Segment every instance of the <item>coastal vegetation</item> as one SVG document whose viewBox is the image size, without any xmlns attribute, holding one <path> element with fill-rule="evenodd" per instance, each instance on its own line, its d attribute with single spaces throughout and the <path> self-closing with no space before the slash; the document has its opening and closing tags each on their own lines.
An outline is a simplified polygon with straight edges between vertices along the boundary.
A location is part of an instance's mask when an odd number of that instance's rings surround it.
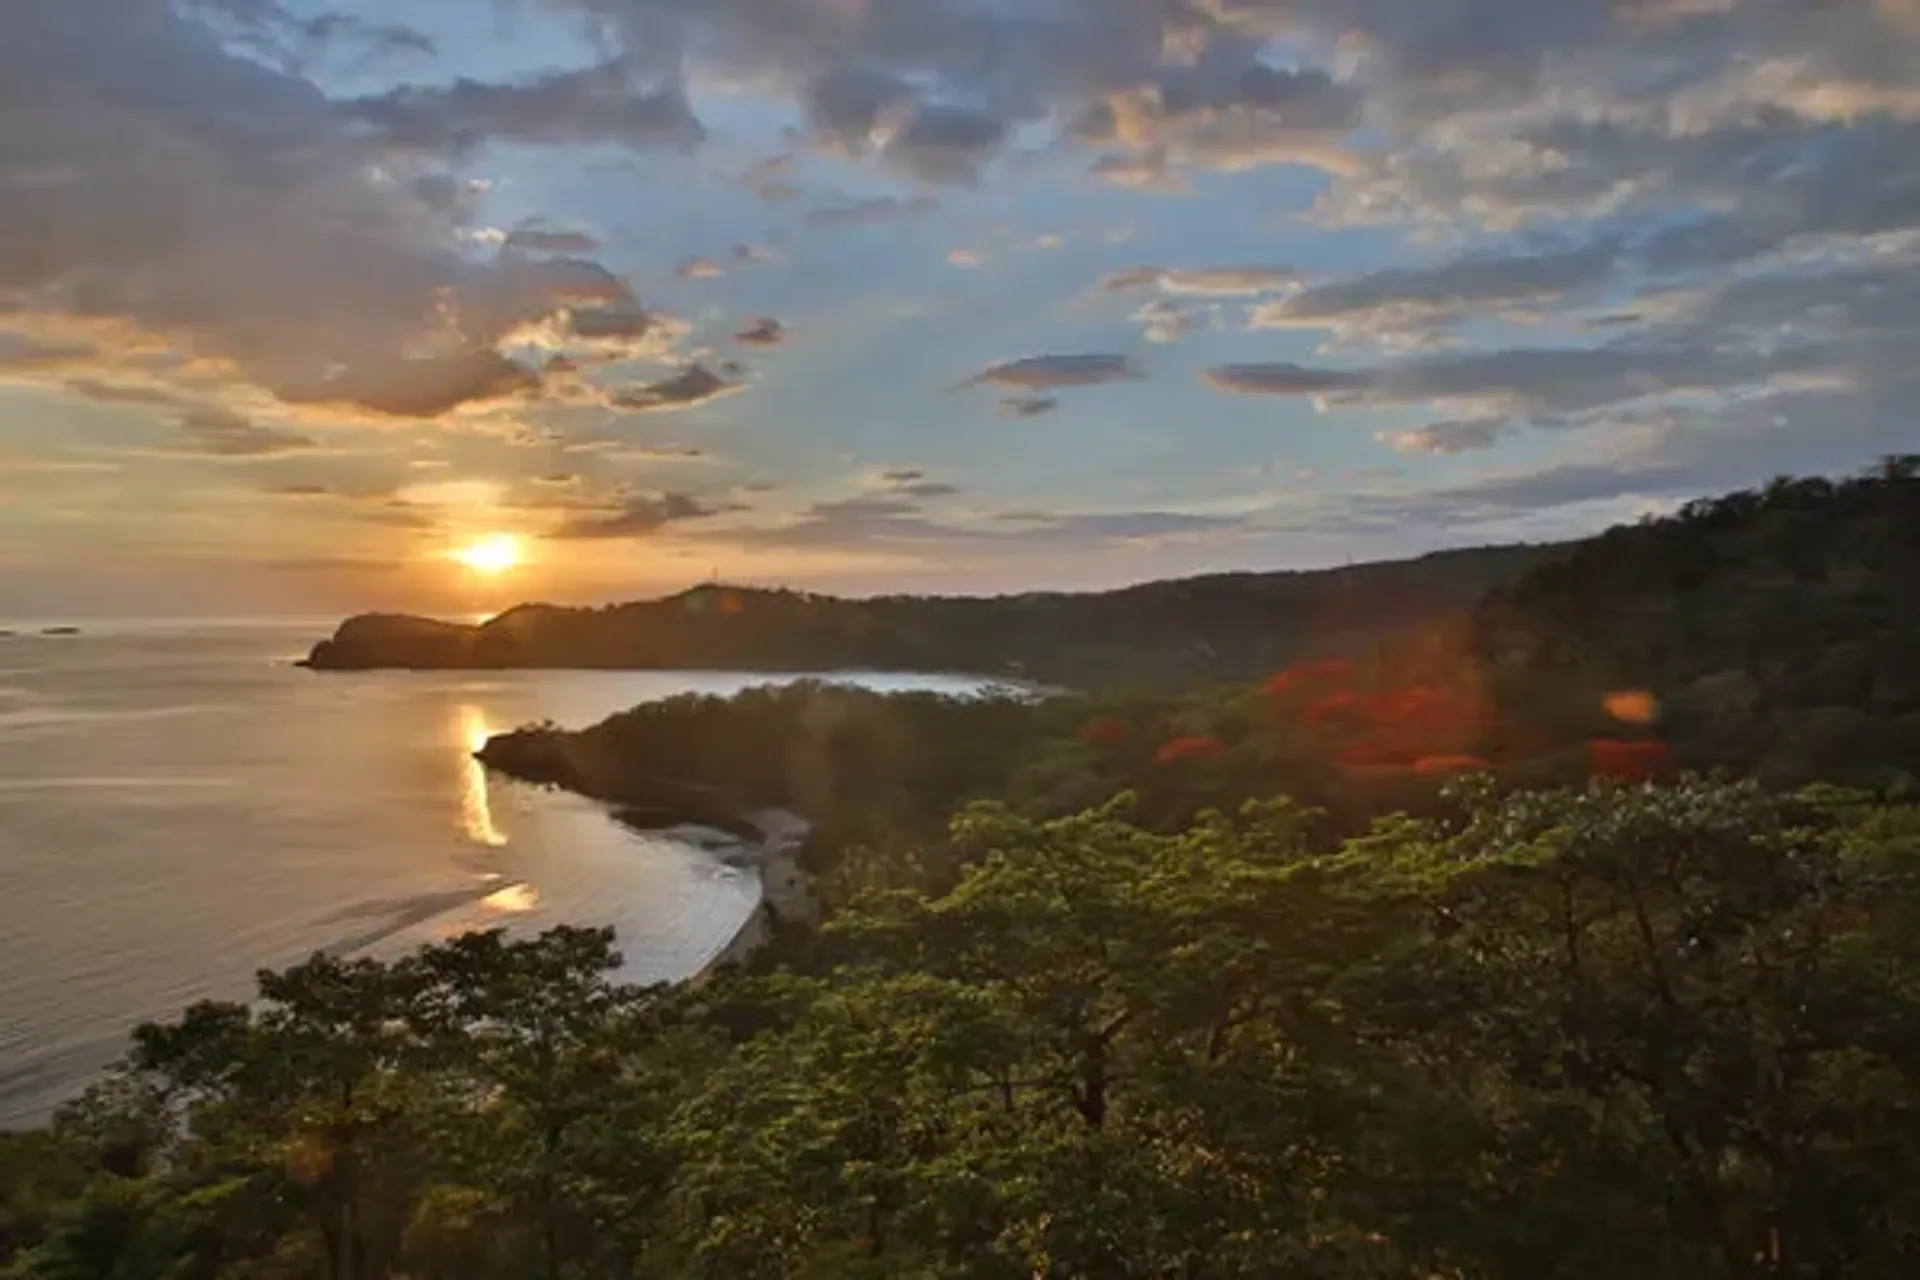
<svg viewBox="0 0 1920 1280">
<path fill-rule="evenodd" d="M 763 671 L 879 670 L 948 671 L 1077 685 L 1183 685 L 1198 681 L 1248 680 L 1287 662 L 1364 650 L 1384 637 L 1460 608 L 1560 553 L 1557 547 L 1515 546 L 1436 553 L 1419 559 L 1313 572 L 1229 573 L 1084 594 L 1038 592 L 989 598 L 906 596 L 844 599 L 810 593 L 709 584 L 660 600 L 584 609 L 524 604 L 476 626 L 406 616 L 369 615 L 348 619 L 306 659 L 315 669 L 420 668 L 688 668 Z"/>
<path fill-rule="evenodd" d="M 821 922 L 779 920 L 761 948 L 689 985 L 623 987 L 609 934 L 467 935 L 390 963 L 324 956 L 261 979 L 254 1005 L 208 1003 L 139 1030 L 122 1069 L 37 1131 L 0 1136 L 0 1277 L 147 1280 L 835 1277 L 1283 1277 L 1383 1280 L 1890 1278 L 1920 1273 L 1920 799 L 1920 603 L 1920 461 L 1894 459 L 1847 482 L 1784 481 L 1579 543 L 1480 599 L 1353 655 L 1303 654 L 1242 680 L 1097 691 L 888 696 L 819 682 L 638 707 L 577 733 L 535 725 L 487 743 L 489 767 L 649 811 L 723 817 L 782 807 L 802 815 Z"/>
</svg>

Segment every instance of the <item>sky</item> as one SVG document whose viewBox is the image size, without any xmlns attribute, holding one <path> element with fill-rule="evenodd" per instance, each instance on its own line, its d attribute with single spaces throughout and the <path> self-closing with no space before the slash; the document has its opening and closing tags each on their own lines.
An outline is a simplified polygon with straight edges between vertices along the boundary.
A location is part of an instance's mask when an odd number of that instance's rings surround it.
<svg viewBox="0 0 1920 1280">
<path fill-rule="evenodd" d="M 1084 588 L 1215 569 L 1308 568 L 1476 544 L 1568 538 L 1781 474 L 1850 472 L 1920 443 L 1920 0 L 652 0 L 67 0 L 0 5 L 0 617 L 486 611 L 525 598 L 580 602 L 656 595 L 711 578 L 846 593 Z M 506 536 L 519 563 L 492 575 L 459 562 L 463 547 Z"/>
</svg>

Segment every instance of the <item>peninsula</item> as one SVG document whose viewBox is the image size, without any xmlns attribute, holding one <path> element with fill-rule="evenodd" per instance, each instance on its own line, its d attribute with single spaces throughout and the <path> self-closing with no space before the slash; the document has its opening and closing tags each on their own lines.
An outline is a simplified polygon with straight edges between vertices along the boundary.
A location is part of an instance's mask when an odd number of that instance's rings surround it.
<svg viewBox="0 0 1920 1280">
<path fill-rule="evenodd" d="M 524 604 L 476 626 L 403 615 L 371 614 L 351 618 L 312 650 L 305 664 L 317 670 L 558 668 L 801 671 L 877 669 L 961 672 L 1073 685 L 1175 685 L 1250 679 L 1296 660 L 1361 652 L 1387 637 L 1453 613 L 1564 553 L 1562 547 L 1524 545 L 1441 552 L 1410 560 L 1305 572 L 1235 573 L 1151 583 L 1099 593 L 1033 593 L 992 597 L 893 596 L 862 599 L 709 584 L 662 599 L 591 608 Z"/>
</svg>

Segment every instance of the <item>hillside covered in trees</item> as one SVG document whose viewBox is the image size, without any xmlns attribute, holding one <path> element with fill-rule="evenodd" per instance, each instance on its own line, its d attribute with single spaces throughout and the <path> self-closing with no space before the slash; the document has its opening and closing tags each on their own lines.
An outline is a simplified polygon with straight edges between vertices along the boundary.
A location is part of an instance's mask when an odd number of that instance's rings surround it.
<svg viewBox="0 0 1920 1280">
<path fill-rule="evenodd" d="M 1852 1280 L 1920 1275 L 1920 700 L 1905 662 L 1919 648 L 1920 465 L 1899 458 L 1854 481 L 1786 481 L 1593 539 L 1480 601 L 1354 657 L 1285 663 L 1252 680 L 1175 690 L 940 698 L 807 684 L 638 707 L 578 733 L 537 725 L 489 742 L 489 767 L 628 804 L 795 808 L 814 823 L 805 851 L 825 922 L 775 921 L 768 946 L 691 984 L 642 990 L 614 984 L 612 938 L 572 929 L 524 940 L 470 934 L 389 965 L 325 957 L 261 979 L 258 1005 L 205 1004 L 140 1031 L 123 1070 L 39 1131 L 0 1136 L 0 1277 L 172 1280 L 832 1277 L 1447 1280 Z"/>
<path fill-rule="evenodd" d="M 1238 573 L 1152 583 L 1103 593 L 1037 593 L 989 598 L 912 596 L 844 599 L 801 592 L 708 585 L 661 600 L 588 608 L 522 605 L 477 626 L 390 615 L 354 617 L 314 648 L 307 662 L 316 669 L 566 667 L 813 671 L 863 669 L 950 671 L 1021 677 L 1079 687 L 1250 679 L 1287 662 L 1361 650 L 1396 632 L 1457 610 L 1558 554 L 1554 547 L 1515 546 L 1438 553 L 1414 560 L 1312 572 Z"/>
<path fill-rule="evenodd" d="M 1753 785 L 1690 784 L 1468 798 L 1450 822 L 1383 821 L 1356 839 L 1319 847 L 1310 815 L 1277 800 L 1161 835 L 1131 822 L 1123 802 L 1046 823 L 976 806 L 954 822 L 968 869 L 951 889 L 873 893 L 840 908 L 821 935 L 695 985 L 643 990 L 610 985 L 608 937 L 564 929 L 523 943 L 472 934 L 392 964 L 321 959 L 262 979 L 258 1006 L 210 1005 L 141 1031 L 124 1073 L 64 1112 L 52 1129 L 0 1137 L 0 1265 L 10 1277 L 506 1280 L 534 1277 L 1247 1277 L 1730 1280 L 1737 1277 L 1902 1277 L 1920 1263 L 1920 811 L 1840 794 L 1772 798 Z"/>
<path fill-rule="evenodd" d="M 1359 656 L 1283 665 L 1256 682 L 1195 685 L 1184 689 L 951 699 L 805 684 L 749 691 L 733 699 L 687 697 L 638 707 L 579 732 L 539 726 L 493 739 L 481 758 L 507 774 L 625 803 L 660 802 L 674 785 L 693 784 L 709 804 L 788 805 L 822 824 L 815 848 L 937 833 L 954 807 L 981 796 L 1006 799 L 1038 817 L 1054 817 L 1125 789 L 1138 797 L 1147 821 L 1175 827 L 1204 808 L 1277 791 L 1328 812 L 1339 830 L 1354 831 L 1383 811 L 1427 811 L 1447 775 L 1486 771 L 1505 786 L 1568 786 L 1596 774 L 1633 780 L 1726 769 L 1782 785 L 1831 780 L 1882 789 L 1920 779 L 1920 560 L 1920 463 L 1898 458 L 1847 482 L 1792 481 L 1691 505 L 1673 517 L 1615 530 L 1576 546 L 1460 613 L 1411 629 Z"/>
</svg>

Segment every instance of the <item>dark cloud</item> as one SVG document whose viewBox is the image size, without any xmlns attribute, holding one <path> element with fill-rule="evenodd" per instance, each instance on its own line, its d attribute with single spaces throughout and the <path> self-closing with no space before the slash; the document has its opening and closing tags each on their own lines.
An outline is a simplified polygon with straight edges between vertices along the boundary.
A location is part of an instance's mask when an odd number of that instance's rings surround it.
<svg viewBox="0 0 1920 1280">
<path fill-rule="evenodd" d="M 1056 398 L 1037 395 L 1003 397 L 998 404 L 1003 417 L 1030 418 L 1044 415 L 1058 409 L 1060 401 Z"/>
<path fill-rule="evenodd" d="M 1171 169 L 1189 166 L 1235 171 L 1276 163 L 1302 163 L 1340 170 L 1346 163 L 1340 147 L 1361 122 L 1365 98 L 1360 88 L 1317 68 L 1285 69 L 1264 63 L 1228 35 L 1216 42 L 1217 56 L 1194 63 L 1159 66 L 1134 84 L 1118 88 L 1079 118 L 1073 133 L 1082 142 L 1119 151 L 1095 171 L 1133 186 L 1176 185 Z"/>
<path fill-rule="evenodd" d="M 1370 377 L 1365 373 L 1343 370 L 1310 368 L 1287 362 L 1267 362 L 1223 365 L 1203 370 L 1201 376 L 1206 383 L 1217 390 L 1245 394 L 1300 396 L 1350 392 L 1370 386 Z"/>
<path fill-rule="evenodd" d="M 1140 371 L 1132 359 L 1122 354 L 1049 354 L 1022 358 L 997 364 L 960 384 L 961 388 L 987 384 L 1031 390 L 1085 386 L 1140 377 Z"/>
<path fill-rule="evenodd" d="M 910 468 L 896 468 L 882 472 L 879 479 L 886 493 L 901 499 L 926 500 L 957 495 L 963 490 L 949 483 L 933 480 L 922 470 Z"/>
<path fill-rule="evenodd" d="M 734 335 L 736 341 L 748 346 L 769 347 L 780 345 L 786 340 L 788 333 L 787 327 L 777 319 L 770 317 L 761 317 Z"/>
<path fill-rule="evenodd" d="M 831 69 L 808 84 L 802 92 L 802 106 L 809 128 L 817 141 L 848 155 L 859 155 L 867 151 L 882 123 L 911 109 L 918 99 L 913 89 L 904 79 L 867 67 L 851 66 Z"/>
<path fill-rule="evenodd" d="M 689 147 L 704 139 L 705 133 L 678 84 L 647 84 L 634 78 L 627 63 L 618 61 L 575 70 L 555 71 L 517 83 L 491 83 L 461 78 L 446 86 L 408 86 L 351 104 L 354 114 L 390 143 L 437 154 L 463 152 L 489 140 L 551 145 L 599 143 L 638 147 Z"/>
<path fill-rule="evenodd" d="M 704 403 L 741 389 L 741 384 L 723 377 L 697 362 L 669 378 L 615 394 L 610 401 L 614 407 L 632 411 L 653 411 L 686 408 Z"/>
<path fill-rule="evenodd" d="M 882 155 L 891 168 L 928 184 L 973 182 L 980 176 L 981 169 L 1004 144 L 1010 132 L 1010 122 L 972 107 L 943 104 L 925 104 L 915 111 L 903 129 L 887 144 Z"/>
<path fill-rule="evenodd" d="M 490 401 L 535 391 L 540 385 L 539 375 L 488 348 L 447 356 L 403 359 L 341 370 L 330 377 L 307 384 L 289 384 L 280 389 L 281 398 L 294 403 L 332 403 L 352 406 L 393 417 L 435 418 L 470 403 Z"/>
<path fill-rule="evenodd" d="M 644 537 L 658 532 L 669 525 L 708 518 L 722 513 L 723 509 L 682 493 L 666 493 L 655 496 L 638 496 L 630 498 L 616 510 L 577 517 L 565 523 L 548 536 L 560 539 L 615 539 Z"/>
<path fill-rule="evenodd" d="M 630 306 L 593 308 L 574 308 L 567 312 L 565 329 L 570 336 L 588 341 L 609 340 L 638 340 L 648 335 L 656 326 L 656 317 L 642 308 Z"/>
<path fill-rule="evenodd" d="M 271 495 L 296 498 L 308 498 L 332 496 L 334 491 L 325 485 L 308 483 L 295 483 L 269 487 L 266 491 Z"/>
</svg>

